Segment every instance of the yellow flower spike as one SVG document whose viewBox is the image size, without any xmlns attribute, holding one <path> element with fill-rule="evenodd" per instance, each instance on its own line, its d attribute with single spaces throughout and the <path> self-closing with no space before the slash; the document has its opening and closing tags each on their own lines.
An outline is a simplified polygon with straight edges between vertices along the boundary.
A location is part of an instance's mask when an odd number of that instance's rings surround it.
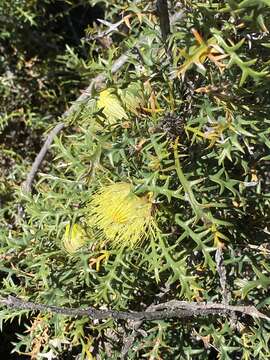
<svg viewBox="0 0 270 360">
<path fill-rule="evenodd" d="M 132 185 L 127 183 L 114 183 L 114 184 L 102 187 L 100 191 L 93 196 L 89 206 L 89 215 L 87 221 L 88 225 L 92 228 L 96 228 L 98 239 L 102 241 L 107 242 L 114 248 L 118 248 L 122 247 L 133 248 L 139 245 L 144 239 L 146 237 L 149 230 L 154 227 L 154 220 L 152 214 L 151 215 L 152 205 L 148 196 L 143 197 L 139 197 L 132 192 Z"/>
<path fill-rule="evenodd" d="M 74 253 L 86 243 L 87 237 L 86 239 L 86 234 L 84 230 L 80 225 L 76 224 L 72 225 L 70 228 L 70 224 L 67 224 L 63 240 L 63 244 L 66 251 L 72 254 Z"/>
</svg>

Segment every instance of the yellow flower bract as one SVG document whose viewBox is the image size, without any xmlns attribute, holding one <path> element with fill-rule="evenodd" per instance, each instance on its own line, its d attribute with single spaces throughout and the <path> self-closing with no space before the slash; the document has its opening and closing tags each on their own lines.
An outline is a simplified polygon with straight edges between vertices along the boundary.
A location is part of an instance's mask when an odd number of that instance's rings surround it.
<svg viewBox="0 0 270 360">
<path fill-rule="evenodd" d="M 151 213 L 151 209 L 152 205 L 147 197 L 139 197 L 132 192 L 132 186 L 127 183 L 116 183 L 111 185 L 102 187 L 100 191 L 94 195 L 90 203 L 89 209 L 88 224 L 98 230 L 97 235 L 99 239 L 109 243 L 113 247 L 125 247 L 132 248 L 139 244 L 145 237 L 152 224 L 154 223 Z"/>
<path fill-rule="evenodd" d="M 63 240 L 63 243 L 66 250 L 67 251 L 71 254 L 75 253 L 78 249 L 82 247 L 86 242 L 86 235 L 84 230 L 81 226 L 77 224 L 73 224 L 71 227 L 70 224 L 67 224 Z"/>
<path fill-rule="evenodd" d="M 103 113 L 107 119 L 110 124 L 113 124 L 122 119 L 128 119 L 128 117 L 117 96 L 113 93 L 113 89 L 104 89 L 100 94 L 97 103 L 98 110 L 99 109 L 103 109 Z"/>
</svg>

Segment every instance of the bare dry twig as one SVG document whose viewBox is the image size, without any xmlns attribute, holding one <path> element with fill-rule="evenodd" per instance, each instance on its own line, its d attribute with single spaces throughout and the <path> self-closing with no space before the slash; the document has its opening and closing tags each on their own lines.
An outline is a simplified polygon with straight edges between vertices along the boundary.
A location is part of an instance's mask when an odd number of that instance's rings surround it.
<svg viewBox="0 0 270 360">
<path fill-rule="evenodd" d="M 133 312 L 109 310 L 99 310 L 92 307 L 84 308 L 75 308 L 61 307 L 36 303 L 20 299 L 11 295 L 6 298 L 0 298 L 0 305 L 6 306 L 9 308 L 25 309 L 26 310 L 48 312 L 75 317 L 87 316 L 92 320 L 102 320 L 110 318 L 117 320 L 149 321 L 172 318 L 184 318 L 196 316 L 221 315 L 226 315 L 229 313 L 238 313 L 256 318 L 264 319 L 270 321 L 270 318 L 266 315 L 260 312 L 253 306 L 244 306 L 240 305 L 236 306 L 232 305 L 227 305 L 220 303 L 208 303 L 204 304 L 196 303 L 191 303 L 184 301 L 173 300 L 155 305 L 151 306 L 149 310 Z"/>
<path fill-rule="evenodd" d="M 34 180 L 36 174 L 50 146 L 53 141 L 54 137 L 64 128 L 64 123 L 58 123 L 48 135 L 46 140 L 40 151 L 36 157 L 34 163 L 32 164 L 31 171 L 28 173 L 26 181 L 22 184 L 22 190 L 27 193 L 31 193 L 32 184 Z"/>
</svg>

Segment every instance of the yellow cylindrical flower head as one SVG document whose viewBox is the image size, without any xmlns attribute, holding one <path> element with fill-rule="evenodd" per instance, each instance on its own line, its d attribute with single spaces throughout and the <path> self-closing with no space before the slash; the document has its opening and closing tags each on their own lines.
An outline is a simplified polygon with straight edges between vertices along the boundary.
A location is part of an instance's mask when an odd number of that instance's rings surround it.
<svg viewBox="0 0 270 360">
<path fill-rule="evenodd" d="M 102 187 L 98 193 L 94 194 L 89 206 L 89 215 L 87 221 L 88 225 L 97 230 L 96 234 L 99 240 L 109 243 L 112 247 L 117 248 L 124 247 L 133 248 L 143 241 L 154 222 L 151 212 L 152 205 L 147 196 L 139 197 L 132 192 L 132 185 L 127 183 L 114 183 L 114 184 Z"/>
</svg>

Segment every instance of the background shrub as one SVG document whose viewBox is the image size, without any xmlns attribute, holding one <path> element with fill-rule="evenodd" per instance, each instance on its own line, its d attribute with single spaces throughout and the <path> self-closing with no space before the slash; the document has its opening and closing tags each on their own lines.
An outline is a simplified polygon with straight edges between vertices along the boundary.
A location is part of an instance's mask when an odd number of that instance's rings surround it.
<svg viewBox="0 0 270 360">
<path fill-rule="evenodd" d="M 108 309 L 123 311 L 143 311 L 152 306 L 172 300 L 211 304 L 252 305 L 265 314 L 269 313 L 269 147 L 269 1 L 242 1 L 168 2 L 171 15 L 183 11 L 183 16 L 171 26 L 171 32 L 165 43 L 162 38 L 154 2 L 84 1 L 79 4 L 54 1 L 3 3 L 1 46 L 2 69 L 1 102 L 2 175 L 1 190 L 1 296 L 6 299 L 10 295 L 36 303 L 61 307 Z M 132 324 L 128 321 L 108 319 L 90 321 L 87 316 L 73 317 L 46 311 L 40 312 L 2 306 L 1 323 L 23 318 L 26 330 L 21 330 L 14 347 L 16 353 L 34 358 L 115 359 L 121 358 L 138 359 L 269 359 L 269 320 L 234 312 L 224 315 L 193 316 L 186 319 L 169 318 Z M 22 191 L 20 186 L 39 147 L 42 131 L 51 126 L 95 76 L 104 72 L 105 79 L 65 120 L 65 129 L 55 140 L 48 158 L 38 175 L 32 196 Z M 119 223 L 124 222 L 127 232 L 137 233 L 132 224 L 134 213 L 130 207 L 135 206 L 135 197 L 151 204 L 151 215 L 156 225 L 146 231 L 138 246 L 131 246 L 125 237 L 125 242 L 110 242 L 109 231 L 120 238 Z M 108 212 L 108 206 L 116 197 L 109 195 L 99 200 L 103 219 L 114 219 L 104 225 L 89 221 L 89 214 L 94 214 L 92 199 L 98 196 L 100 190 L 119 183 L 130 184 L 133 200 L 119 196 L 118 217 Z M 98 25 L 92 19 L 97 13 L 112 24 L 119 22 L 117 29 L 108 34 L 103 32 L 112 26 L 103 22 Z M 118 72 L 112 71 L 114 61 L 125 52 L 128 60 Z M 90 14 L 87 20 L 75 12 Z M 14 17 L 19 20 L 12 31 Z M 127 338 L 132 343 L 125 348 Z M 144 212 L 136 211 L 139 218 Z"/>
</svg>

